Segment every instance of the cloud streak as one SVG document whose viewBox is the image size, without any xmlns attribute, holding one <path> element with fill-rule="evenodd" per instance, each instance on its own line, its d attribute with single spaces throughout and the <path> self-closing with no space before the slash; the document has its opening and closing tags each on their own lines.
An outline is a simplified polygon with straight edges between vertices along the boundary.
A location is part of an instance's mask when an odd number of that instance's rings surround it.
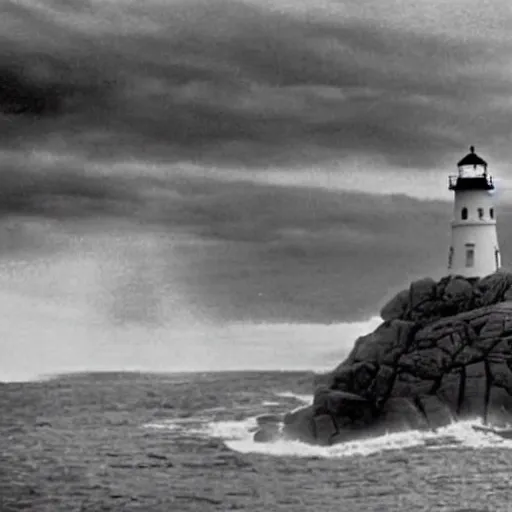
<svg viewBox="0 0 512 512">
<path fill-rule="evenodd" d="M 158 301 L 170 296 L 170 309 L 192 310 L 214 320 L 336 321 L 375 313 L 391 284 L 398 286 L 420 275 L 445 273 L 451 204 L 434 200 L 446 190 L 446 176 L 472 143 L 502 179 L 507 180 L 506 162 L 512 157 L 508 134 L 512 119 L 510 56 L 512 14 L 505 0 L 488 5 L 474 0 L 392 1 L 276 0 L 5 0 L 0 8 L 0 219 L 12 235 L 3 253 L 20 247 L 36 256 L 39 250 L 64 251 L 43 228 L 37 236 L 11 213 L 73 218 L 72 223 L 50 223 L 65 227 L 62 237 L 81 254 L 96 253 L 101 285 L 106 284 L 105 302 L 114 296 L 113 317 L 137 322 L 137 312 L 152 322 Z M 505 204 L 498 208 L 503 255 L 512 253 L 507 232 L 512 212 Z M 92 236 L 89 247 L 80 234 L 81 227 Z M 93 220 L 82 225 L 74 221 L 83 215 Z M 123 217 L 123 222 L 105 218 L 106 214 Z M 430 199 L 420 201 L 400 194 Z"/>
<path fill-rule="evenodd" d="M 65 141 L 67 148 L 104 158 L 131 155 L 148 159 L 159 156 L 168 160 L 251 168 L 265 164 L 278 167 L 299 166 L 325 160 L 375 156 L 385 168 L 430 168 L 452 161 L 469 142 L 483 141 L 496 157 L 505 159 L 510 149 L 502 147 L 504 127 L 512 121 L 508 97 L 512 78 L 506 67 L 512 41 L 493 14 L 479 24 L 480 31 L 457 26 L 457 13 L 448 8 L 448 20 L 432 20 L 433 11 L 421 3 L 415 18 L 409 7 L 401 20 L 399 3 L 384 11 L 374 2 L 370 11 L 352 2 L 323 2 L 319 14 L 300 3 L 294 8 L 281 1 L 271 6 L 262 2 L 131 2 L 52 2 L 8 2 L 1 26 L 3 35 L 0 45 L 0 109 L 3 113 L 4 144 L 53 144 L 38 134 L 51 132 Z M 428 33 L 422 29 L 422 16 L 438 29 Z"/>
</svg>

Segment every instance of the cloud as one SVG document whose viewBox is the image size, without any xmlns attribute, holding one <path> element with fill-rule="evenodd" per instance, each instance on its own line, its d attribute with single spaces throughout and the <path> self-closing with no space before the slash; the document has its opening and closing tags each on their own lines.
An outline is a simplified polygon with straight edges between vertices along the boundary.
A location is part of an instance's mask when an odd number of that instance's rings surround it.
<svg viewBox="0 0 512 512">
<path fill-rule="evenodd" d="M 213 318 L 221 320 L 294 321 L 334 322 L 357 315 L 373 314 L 391 292 L 418 277 L 441 277 L 446 271 L 452 205 L 448 203 L 416 200 L 403 195 L 375 196 L 352 192 L 334 192 L 318 189 L 273 187 L 267 185 L 199 179 L 168 183 L 169 191 L 159 186 L 147 200 L 156 207 L 151 218 L 165 228 L 164 233 L 188 233 L 195 243 L 174 243 L 174 256 L 178 253 L 181 260 L 179 284 Z M 499 234 L 503 255 L 512 254 L 509 229 L 512 212 L 510 206 L 502 205 L 498 209 Z"/>
<path fill-rule="evenodd" d="M 511 121 L 509 94 L 511 76 L 507 69 L 511 40 L 495 10 L 479 20 L 465 9 L 461 22 L 455 9 L 445 9 L 446 19 L 435 15 L 436 10 L 421 2 L 416 9 L 397 1 L 385 9 L 373 1 L 367 9 L 354 2 L 323 2 L 318 10 L 304 3 L 262 2 L 159 2 L 9 2 L 1 23 L 3 36 L 0 42 L 0 109 L 3 113 L 4 144 L 51 145 L 45 134 L 56 134 L 72 149 L 91 157 L 112 158 L 131 155 L 150 160 L 155 157 L 237 167 L 273 166 L 282 168 L 326 160 L 374 156 L 387 167 L 433 168 L 455 160 L 469 143 L 483 142 L 498 160 L 508 156 L 503 130 Z"/>
<path fill-rule="evenodd" d="M 20 250 L 19 230 L 26 250 L 36 255 L 44 248 L 56 255 L 66 255 L 62 247 L 73 244 L 80 256 L 97 258 L 106 302 L 113 301 L 116 321 L 154 322 L 153 311 L 165 299 L 171 313 L 179 316 L 180 308 L 189 307 L 199 316 L 215 321 L 247 321 L 334 322 L 375 314 L 385 297 L 417 277 L 442 276 L 445 272 L 452 205 L 441 201 L 423 201 L 402 195 L 373 195 L 308 187 L 275 186 L 243 180 L 222 180 L 197 173 L 194 177 L 189 169 L 156 179 L 154 172 L 141 179 L 142 169 L 135 166 L 100 170 L 95 174 L 85 172 L 81 179 L 69 179 L 65 169 L 73 169 L 74 162 L 49 160 L 44 167 L 3 175 L 1 200 L 16 200 L 8 209 L 20 214 L 40 213 L 70 217 L 86 214 L 92 219 L 84 228 L 76 223 L 59 223 L 57 232 L 74 233 L 67 244 L 55 244 L 47 227 L 36 238 L 34 229 L 15 229 L 13 242 L 2 250 Z M 497 210 L 500 241 L 505 266 L 509 267 L 512 251 L 512 208 L 501 204 Z M 106 221 L 105 213 L 130 215 L 133 223 Z M 96 304 L 104 315 L 110 311 L 103 301 Z M 61 171 L 53 177 L 45 170 L 57 168 Z M 43 155 L 37 153 L 30 162 L 41 162 Z M 89 238 L 81 237 L 85 230 Z"/>
<path fill-rule="evenodd" d="M 156 255 L 169 266 L 173 293 L 217 319 L 333 321 L 374 312 L 390 288 L 425 274 L 443 274 L 446 264 L 451 206 L 447 202 L 414 200 L 396 192 L 431 198 L 446 191 L 446 175 L 471 143 L 505 179 L 512 152 L 507 136 L 511 122 L 510 19 L 504 0 L 491 4 L 470 0 L 405 2 L 310 0 L 144 0 L 4 0 L 0 28 L 0 212 L 62 217 L 120 215 L 133 219 L 120 253 L 137 261 L 118 296 L 129 301 L 132 282 L 139 286 L 153 270 Z M 507 230 L 512 214 L 505 204 L 499 218 L 503 255 L 512 254 Z M 107 252 L 118 238 L 110 237 L 115 222 L 105 223 Z M 150 305 L 156 296 L 150 289 L 141 302 Z M 92 222 L 92 231 L 103 231 L 103 222 Z M 159 250 L 147 250 L 145 235 Z"/>
<path fill-rule="evenodd" d="M 85 173 L 83 168 L 78 167 L 80 162 L 70 159 L 57 159 L 51 154 L 38 152 L 21 156 L 12 153 L 1 160 L 2 170 L 0 174 L 0 214 L 45 215 L 52 217 L 73 217 L 93 214 L 123 216 L 132 215 L 140 202 L 136 184 L 114 176 L 103 176 Z"/>
</svg>

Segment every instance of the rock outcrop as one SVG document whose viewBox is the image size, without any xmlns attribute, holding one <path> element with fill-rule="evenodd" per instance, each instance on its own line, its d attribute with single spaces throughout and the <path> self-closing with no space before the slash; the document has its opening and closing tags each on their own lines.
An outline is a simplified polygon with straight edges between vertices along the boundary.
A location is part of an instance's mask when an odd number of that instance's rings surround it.
<svg viewBox="0 0 512 512">
<path fill-rule="evenodd" d="M 412 429 L 435 429 L 458 419 L 481 417 L 487 422 L 497 425 L 512 423 L 512 273 L 498 272 L 482 279 L 469 280 L 459 276 L 446 277 L 438 282 L 428 278 L 413 282 L 408 289 L 399 293 L 381 309 L 383 322 L 374 332 L 358 338 L 348 358 L 331 372 L 317 378 L 313 404 L 285 415 L 282 435 L 307 442 L 325 445 L 388 432 Z M 261 430 L 257 435 L 261 441 L 275 438 L 275 430 L 267 436 Z"/>
</svg>

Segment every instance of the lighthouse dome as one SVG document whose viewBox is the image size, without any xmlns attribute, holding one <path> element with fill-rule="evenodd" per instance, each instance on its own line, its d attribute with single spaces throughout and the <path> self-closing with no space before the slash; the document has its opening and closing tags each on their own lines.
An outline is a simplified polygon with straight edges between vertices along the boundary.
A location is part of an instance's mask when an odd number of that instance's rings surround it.
<svg viewBox="0 0 512 512">
<path fill-rule="evenodd" d="M 457 165 L 458 167 L 469 166 L 474 166 L 472 167 L 480 166 L 487 167 L 487 162 L 480 157 L 476 154 L 474 146 L 470 146 L 470 152 L 466 156 L 459 161 Z"/>
</svg>

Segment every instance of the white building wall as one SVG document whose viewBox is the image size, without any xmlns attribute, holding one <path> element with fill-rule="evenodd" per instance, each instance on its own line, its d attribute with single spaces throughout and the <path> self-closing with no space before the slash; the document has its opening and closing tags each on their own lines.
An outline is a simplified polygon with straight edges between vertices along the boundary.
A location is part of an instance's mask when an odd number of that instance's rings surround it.
<svg viewBox="0 0 512 512">
<path fill-rule="evenodd" d="M 478 215 L 478 208 L 484 208 L 484 219 L 491 221 L 495 224 L 495 219 L 490 219 L 489 210 L 494 207 L 494 198 L 491 191 L 483 190 L 471 190 L 469 191 L 456 191 L 455 196 L 453 216 L 453 222 L 461 221 L 461 216 L 462 208 L 465 207 L 468 209 L 468 221 L 474 220 L 479 220 Z"/>
<path fill-rule="evenodd" d="M 455 191 L 454 211 L 452 223 L 452 239 L 450 251 L 449 274 L 460 275 L 467 277 L 483 277 L 496 271 L 501 265 L 496 227 L 496 213 L 492 193 L 485 190 L 471 191 Z M 462 209 L 467 207 L 467 219 L 462 218 Z M 473 258 L 469 257 L 468 252 L 472 248 L 474 252 Z M 483 217 L 479 217 L 479 208 L 483 209 Z M 491 209 L 493 209 L 494 218 L 491 218 Z"/>
</svg>

